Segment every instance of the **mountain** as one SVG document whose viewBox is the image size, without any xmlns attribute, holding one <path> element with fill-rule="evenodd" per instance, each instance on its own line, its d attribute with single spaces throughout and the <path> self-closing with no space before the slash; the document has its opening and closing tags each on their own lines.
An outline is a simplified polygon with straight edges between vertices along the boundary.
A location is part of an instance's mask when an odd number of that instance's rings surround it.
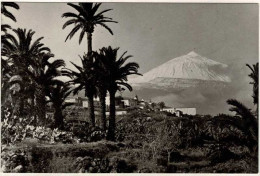
<svg viewBox="0 0 260 176">
<path fill-rule="evenodd" d="M 172 59 L 157 67 L 152 69 L 141 76 L 129 79 L 129 83 L 136 89 L 148 88 L 149 89 L 153 88 L 156 89 L 181 89 L 191 87 L 197 87 L 204 86 L 202 87 L 221 86 L 225 86 L 232 80 L 226 75 L 224 73 L 228 66 L 224 64 L 215 61 L 202 56 L 193 51 L 185 55 Z"/>
</svg>

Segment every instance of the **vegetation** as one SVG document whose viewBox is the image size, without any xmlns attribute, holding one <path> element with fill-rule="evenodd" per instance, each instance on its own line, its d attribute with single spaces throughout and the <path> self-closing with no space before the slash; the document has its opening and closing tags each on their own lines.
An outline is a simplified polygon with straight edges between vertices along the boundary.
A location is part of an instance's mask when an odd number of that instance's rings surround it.
<svg viewBox="0 0 260 176">
<path fill-rule="evenodd" d="M 55 123 L 54 124 L 54 128 L 63 129 L 64 129 L 64 116 L 62 112 L 65 108 L 73 104 L 74 103 L 71 103 L 65 102 L 66 98 L 70 95 L 72 91 L 71 86 L 70 84 L 64 84 L 64 83 L 60 81 L 56 81 L 56 83 L 55 84 L 50 86 L 50 88 L 48 92 L 48 96 L 50 97 L 50 100 L 53 104 L 53 108 L 55 109 L 54 116 Z"/>
<path fill-rule="evenodd" d="M 230 111 L 235 112 L 236 112 L 237 117 L 238 116 L 243 120 L 236 126 L 239 126 L 248 137 L 249 139 L 248 144 L 248 146 L 252 153 L 253 151 L 252 155 L 256 155 L 257 154 L 258 146 L 258 121 L 256 116 L 251 112 L 252 111 L 240 102 L 234 99 L 230 99 L 226 101 L 228 104 L 234 106 L 230 108 Z M 250 84 L 253 84 L 253 103 L 257 105 L 258 108 L 258 72 L 259 74 L 258 67 L 258 63 L 254 65 L 253 64 L 253 68 L 247 64 L 246 66 L 247 66 L 251 69 L 252 73 L 248 75 L 251 79 L 252 77 L 253 82 L 250 82 Z M 259 112 L 255 113 L 258 114 L 258 113 Z"/>
<path fill-rule="evenodd" d="M 138 72 L 139 65 L 137 63 L 133 62 L 125 63 L 126 62 L 128 58 L 132 57 L 131 55 L 127 56 L 123 56 L 127 53 L 125 51 L 122 56 L 118 58 L 117 57 L 117 53 L 119 49 L 120 48 L 113 49 L 109 46 L 108 48 L 103 47 L 105 48 L 100 49 L 100 53 L 97 62 L 100 62 L 101 68 L 103 68 L 103 74 L 106 75 L 107 85 L 107 89 L 109 93 L 110 97 L 110 109 L 109 124 L 107 138 L 109 140 L 115 140 L 115 94 L 120 89 L 118 88 L 123 86 L 132 91 L 132 87 L 127 83 L 127 77 L 130 75 L 135 74 L 140 75 Z"/>
<path fill-rule="evenodd" d="M 132 91 L 132 87 L 128 82 L 128 75 L 142 75 L 138 72 L 139 66 L 136 62 L 127 62 L 131 55 L 126 55 L 126 51 L 119 57 L 119 48 L 104 47 L 96 51 L 92 51 L 92 34 L 96 26 L 100 25 L 113 34 L 107 23 L 118 23 L 103 15 L 112 9 L 97 12 L 102 3 L 80 3 L 76 4 L 68 3 L 69 6 L 75 9 L 76 13 L 66 12 L 61 16 L 69 19 L 62 28 L 75 25 L 65 40 L 70 39 L 80 30 L 79 45 L 87 33 L 88 49 L 86 54 L 80 56 L 81 66 L 71 62 L 75 69 L 65 68 L 65 62 L 61 59 L 53 59 L 54 55 L 49 48 L 42 43 L 43 36 L 34 40 L 34 31 L 20 28 L 11 30 L 11 26 L 2 24 L 2 35 L 1 66 L 2 80 L 1 117 L 2 167 L 5 172 L 86 172 L 90 173 L 117 172 L 234 172 L 256 173 L 258 169 L 258 122 L 257 113 L 252 112 L 247 106 L 235 99 L 227 100 L 231 112 L 235 112 L 235 116 L 222 114 L 216 116 L 186 115 L 178 117 L 160 110 L 166 107 L 164 102 L 146 104 L 144 109 L 134 108 L 129 108 L 127 114 L 122 116 L 116 116 L 115 97 L 117 92 L 121 93 L 126 89 Z M 72 104 L 65 101 L 70 94 L 78 94 L 80 90 L 85 90 L 85 95 L 88 99 L 88 110 L 90 125 L 87 121 L 70 124 L 67 120 L 64 110 Z M 258 108 L 258 63 L 252 66 L 246 65 L 252 72 L 248 75 L 252 79 L 253 91 L 253 102 Z M 1 6 L 2 14 L 16 22 L 15 16 L 9 12 L 8 8 L 20 9 L 16 3 L 2 2 Z M 99 96 L 101 103 L 100 128 L 96 122 L 93 100 L 94 96 Z M 109 120 L 106 116 L 106 97 L 109 93 L 110 100 L 109 113 Z M 70 111 L 75 121 L 79 110 L 75 109 Z M 59 79 L 60 76 L 66 76 L 70 78 L 69 82 L 64 82 Z M 54 117 L 50 116 L 46 109 L 50 106 L 54 113 Z"/>
<path fill-rule="evenodd" d="M 251 72 L 248 76 L 252 79 L 253 82 L 250 82 L 250 84 L 253 84 L 253 96 L 252 94 L 253 100 L 253 102 L 256 106 L 257 104 L 256 113 L 258 113 L 258 102 L 259 104 L 258 100 L 259 92 L 258 88 L 259 80 L 259 63 L 254 64 L 256 65 L 251 66 L 248 64 L 245 65 L 249 68 L 250 68 Z"/>
<path fill-rule="evenodd" d="M 12 13 L 8 11 L 7 7 L 13 8 L 18 10 L 19 9 L 19 5 L 17 3 L 11 2 L 2 2 L 1 5 L 1 11 L 2 15 L 6 16 L 5 17 L 9 18 L 15 22 L 16 22 L 16 18 L 15 17 Z M 1 31 L 6 32 L 7 32 L 7 29 L 11 29 L 11 26 L 7 24 L 2 24 L 1 27 Z"/>
<path fill-rule="evenodd" d="M 96 25 L 99 25 L 103 27 L 108 30 L 111 34 L 113 34 L 112 30 L 105 24 L 108 23 L 116 23 L 118 22 L 112 20 L 111 18 L 103 16 L 103 14 L 113 9 L 110 9 L 104 10 L 98 13 L 97 12 L 101 4 L 102 3 L 78 3 L 78 5 L 72 4 L 73 3 L 68 3 L 68 5 L 72 7 L 76 10 L 78 14 L 67 12 L 62 15 L 62 17 L 69 18 L 71 18 L 63 25 L 63 29 L 70 25 L 76 25 L 68 35 L 65 41 L 69 38 L 71 39 L 77 31 L 81 30 L 79 38 L 79 44 L 80 44 L 86 32 L 87 36 L 88 46 L 88 50 L 87 55 L 83 58 L 86 60 L 83 62 L 82 60 L 83 69 L 86 70 L 88 69 L 86 64 L 85 63 L 90 62 L 90 64 L 93 64 L 92 47 L 92 34 L 94 31 Z M 88 96 L 89 104 L 89 114 L 91 120 L 92 118 L 92 125 L 94 128 L 95 124 L 94 106 L 93 102 L 94 92 L 94 87 L 93 86 L 85 85 L 89 89 L 86 93 L 87 98 Z"/>
<path fill-rule="evenodd" d="M 85 96 L 88 97 L 89 115 L 91 122 L 92 126 L 95 127 L 94 105 L 94 103 L 93 98 L 96 92 L 95 85 L 96 81 L 95 76 L 95 70 L 91 68 L 95 67 L 94 66 L 94 63 L 88 59 L 87 60 L 87 55 L 82 56 L 84 57 L 80 57 L 82 65 L 84 65 L 82 67 L 77 65 L 72 62 L 71 62 L 77 70 L 79 72 L 74 71 L 70 69 L 66 68 L 63 69 L 63 75 L 66 76 L 70 77 L 71 79 L 68 83 L 75 85 L 73 92 L 74 95 L 78 93 L 81 90 L 85 90 Z"/>
</svg>

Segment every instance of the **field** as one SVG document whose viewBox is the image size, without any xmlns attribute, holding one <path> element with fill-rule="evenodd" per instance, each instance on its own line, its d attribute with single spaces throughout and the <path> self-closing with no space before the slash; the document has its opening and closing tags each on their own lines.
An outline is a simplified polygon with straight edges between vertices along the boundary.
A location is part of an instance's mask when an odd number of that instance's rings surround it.
<svg viewBox="0 0 260 176">
<path fill-rule="evenodd" d="M 2 159 L 6 172 L 57 172 L 61 173 L 74 172 L 85 172 L 98 173 L 117 172 L 130 173 L 134 172 L 141 173 L 243 173 L 256 173 L 258 170 L 257 153 L 252 154 L 247 144 L 248 139 L 243 132 L 232 125 L 231 121 L 226 120 L 227 116 L 221 115 L 215 117 L 205 116 L 197 116 L 175 117 L 165 113 L 159 112 L 150 112 L 143 110 L 131 110 L 126 116 L 117 116 L 116 142 L 111 142 L 104 140 L 101 132 L 96 129 L 92 132 L 84 127 L 85 123 L 80 123 L 73 126 L 73 133 L 77 138 L 81 138 L 81 142 L 69 141 L 61 140 L 52 144 L 40 139 L 26 139 L 14 146 L 10 146 L 3 149 Z"/>
</svg>

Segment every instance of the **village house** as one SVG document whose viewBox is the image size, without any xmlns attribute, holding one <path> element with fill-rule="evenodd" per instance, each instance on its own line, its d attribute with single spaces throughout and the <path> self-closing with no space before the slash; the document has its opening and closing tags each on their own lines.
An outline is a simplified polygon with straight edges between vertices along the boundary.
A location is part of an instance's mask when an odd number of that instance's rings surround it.
<svg viewBox="0 0 260 176">
<path fill-rule="evenodd" d="M 165 108 L 164 108 L 160 111 L 170 112 L 168 113 L 174 114 L 179 117 L 185 114 L 188 115 L 196 115 L 196 108 L 177 108 L 171 107 L 167 107 Z"/>
</svg>

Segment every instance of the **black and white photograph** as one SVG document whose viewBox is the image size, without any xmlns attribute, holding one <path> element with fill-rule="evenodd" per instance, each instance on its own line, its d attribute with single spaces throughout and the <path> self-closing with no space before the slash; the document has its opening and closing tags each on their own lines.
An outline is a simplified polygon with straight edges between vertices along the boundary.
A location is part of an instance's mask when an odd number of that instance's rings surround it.
<svg viewBox="0 0 260 176">
<path fill-rule="evenodd" d="M 190 173 L 246 173 L 257 174 L 259 162 L 258 142 L 259 68 L 259 3 L 245 3 L 141 2 L 97 2 L 87 1 L 45 2 L 1 1 L 1 173 Z"/>
</svg>

